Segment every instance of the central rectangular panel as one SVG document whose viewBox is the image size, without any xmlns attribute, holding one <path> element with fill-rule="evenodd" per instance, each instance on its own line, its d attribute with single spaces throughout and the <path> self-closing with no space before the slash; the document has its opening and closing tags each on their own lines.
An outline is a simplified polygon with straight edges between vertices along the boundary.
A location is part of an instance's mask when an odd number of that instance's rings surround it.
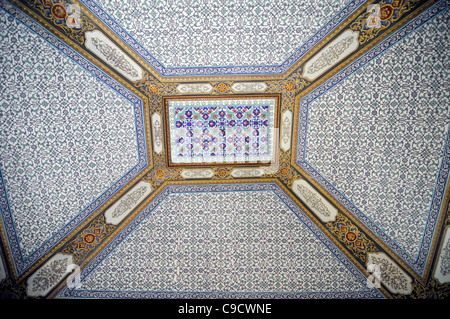
<svg viewBox="0 0 450 319">
<path fill-rule="evenodd" d="M 166 148 L 169 166 L 234 165 L 269 165 L 275 161 L 278 127 L 279 95 L 260 95 L 258 96 L 244 96 L 234 97 L 226 96 L 204 97 L 168 97 L 164 98 L 166 125 Z"/>
</svg>

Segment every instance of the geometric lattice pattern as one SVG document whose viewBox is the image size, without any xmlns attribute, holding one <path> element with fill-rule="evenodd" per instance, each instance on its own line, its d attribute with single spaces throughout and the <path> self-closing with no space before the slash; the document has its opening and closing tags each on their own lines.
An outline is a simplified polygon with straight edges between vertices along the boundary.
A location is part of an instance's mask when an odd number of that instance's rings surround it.
<svg viewBox="0 0 450 319">
<path fill-rule="evenodd" d="M 269 1 L 129 0 L 0 0 L 0 299 L 140 299 L 241 299 L 292 299 L 289 305 L 297 312 L 295 299 L 443 299 L 450 295 L 449 241 L 450 217 L 450 139 L 449 46 L 450 0 L 342 0 Z M 185 313 L 211 313 L 207 306 L 192 306 L 190 302 L 182 302 L 172 310 Z M 266 303 L 225 304 L 213 311 L 254 309 Z M 287 312 L 287 305 L 274 310 Z"/>
<path fill-rule="evenodd" d="M 308 124 L 304 160 L 321 176 L 323 181 L 330 184 L 378 227 L 413 260 L 417 260 L 423 244 L 422 239 L 430 236 L 427 226 L 430 211 L 438 209 L 440 203 L 433 202 L 437 185 L 444 183 L 447 177 L 441 169 L 444 154 L 448 151 L 446 144 L 450 118 L 450 99 L 449 86 L 450 43 L 448 37 L 449 10 L 441 14 L 407 36 L 308 104 Z"/>
<path fill-rule="evenodd" d="M 213 100 L 168 100 L 168 113 L 170 124 L 171 159 L 173 163 L 193 163 L 263 161 L 271 161 L 273 154 L 273 129 L 275 122 L 276 99 L 257 99 L 241 100 L 233 99 Z"/>
<path fill-rule="evenodd" d="M 247 73 L 274 73 L 285 69 L 297 60 L 305 51 L 302 46 L 311 47 L 319 38 L 312 39 L 315 34 L 323 35 L 364 1 L 337 0 L 325 1 L 228 1 L 143 1 L 138 3 L 134 1 L 98 0 L 99 9 L 93 1 L 84 1 L 89 8 L 101 16 L 115 29 L 122 29 L 133 38 L 132 42 L 138 41 L 142 46 L 149 56 L 148 60 L 162 73 L 171 69 L 172 75 L 214 73 L 213 67 L 228 73 L 227 68 L 233 68 L 230 72 Z M 344 14 L 338 15 L 344 9 Z M 277 67 L 283 65 L 282 69 Z"/>
<path fill-rule="evenodd" d="M 0 9 L 0 163 L 3 186 L 0 210 L 3 216 L 11 215 L 22 258 L 26 258 L 136 165 L 139 160 L 137 145 L 134 105 L 126 99 L 16 19 Z"/>
<path fill-rule="evenodd" d="M 275 185 L 225 185 L 177 187 L 181 189 L 166 193 L 162 201 L 153 210 L 145 209 L 142 214 L 147 215 L 125 239 L 111 245 L 118 245 L 102 260 L 92 262 L 97 266 L 89 273 L 83 274 L 80 287 L 72 291 L 64 290 L 61 296 L 156 297 L 188 297 L 193 295 L 189 292 L 199 292 L 206 295 L 219 293 L 229 297 L 231 293 L 237 293 L 244 297 L 256 293 L 257 298 L 262 295 L 257 293 L 274 293 L 284 296 L 291 294 L 306 297 L 314 297 L 314 292 L 322 297 L 330 296 L 379 297 L 375 289 L 369 289 L 356 268 L 346 265 L 346 259 L 341 253 L 337 253 L 333 244 L 327 241 L 322 242 L 320 232 L 316 227 L 302 223 L 303 213 L 297 209 L 295 213 L 291 209 L 292 202 Z"/>
</svg>

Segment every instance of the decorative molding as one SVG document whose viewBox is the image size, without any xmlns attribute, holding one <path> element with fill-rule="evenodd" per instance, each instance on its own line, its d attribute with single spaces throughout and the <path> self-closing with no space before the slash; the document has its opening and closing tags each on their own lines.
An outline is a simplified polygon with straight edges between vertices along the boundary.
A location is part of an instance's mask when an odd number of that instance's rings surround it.
<svg viewBox="0 0 450 319">
<path fill-rule="evenodd" d="M 53 257 L 40 268 L 37 272 L 30 276 L 27 282 L 27 293 L 29 297 L 45 296 L 71 271 L 73 264 L 72 259 L 72 255 L 62 254 L 58 254 Z"/>
<path fill-rule="evenodd" d="M 369 17 L 367 19 L 366 24 L 368 28 L 380 28 L 381 26 L 380 11 L 380 5 L 378 4 L 371 4 L 367 7 L 366 11 L 371 13 Z"/>
<path fill-rule="evenodd" d="M 181 93 L 186 94 L 206 93 L 210 93 L 212 91 L 213 87 L 211 84 L 207 83 L 191 83 L 187 84 L 180 84 L 177 86 L 177 90 Z"/>
<path fill-rule="evenodd" d="M 368 253 L 368 260 L 367 265 L 375 265 L 379 267 L 380 279 L 383 284 L 393 293 L 408 295 L 412 293 L 412 279 L 397 265 L 384 253 L 380 252 L 381 253 Z"/>
<path fill-rule="evenodd" d="M 231 89 L 235 92 L 264 92 L 267 88 L 267 87 L 266 83 L 262 82 L 237 82 L 239 83 L 234 83 L 231 87 Z"/>
<path fill-rule="evenodd" d="M 136 185 L 128 192 L 118 201 L 105 212 L 106 222 L 112 224 L 116 225 L 120 223 L 142 200 L 151 192 L 151 185 L 147 182 L 141 181 Z"/>
<path fill-rule="evenodd" d="M 377 252 L 378 249 L 372 239 L 366 236 L 353 221 L 343 214 L 338 214 L 335 221 L 331 223 L 327 223 L 326 226 L 331 232 L 337 238 L 344 244 L 346 248 L 352 251 L 355 256 L 365 263 L 367 260 L 367 252 Z"/>
<path fill-rule="evenodd" d="M 359 32 L 351 30 L 345 30 L 343 33 L 307 62 L 304 67 L 303 77 L 311 81 L 315 80 L 317 78 L 357 49 L 359 45 L 358 38 Z"/>
<path fill-rule="evenodd" d="M 286 110 L 282 115 L 281 120 L 281 129 L 280 146 L 284 151 L 288 151 L 289 150 L 291 145 L 292 123 L 292 113 L 290 110 Z"/>
<path fill-rule="evenodd" d="M 45 261 L 40 258 L 64 239 L 89 216 L 114 195 L 123 192 L 122 187 L 142 174 L 148 159 L 145 135 L 148 135 L 144 111 L 149 106 L 133 92 L 131 84 L 120 84 L 87 59 L 74 48 L 84 42 L 84 32 L 68 28 L 62 18 L 57 22 L 44 13 L 51 11 L 48 6 L 42 7 L 42 1 L 32 1 L 16 2 L 0 1 L 0 14 L 2 43 L 10 43 L 0 55 L 16 57 L 4 60 L 4 66 L 14 71 L 1 80 L 10 83 L 0 95 L 3 103 L 10 98 L 38 108 L 40 112 L 31 112 L 32 108 L 22 109 L 14 114 L 3 113 L 0 126 L 10 122 L 7 117 L 11 115 L 13 124 L 22 127 L 26 121 L 27 131 L 6 128 L 9 146 L 2 142 L 2 179 L 4 183 L 0 183 L 0 207 L 5 244 L 11 268 L 18 277 L 31 267 L 37 268 Z M 83 14 L 83 30 L 90 19 Z M 30 44 L 39 49 L 38 56 L 29 48 Z M 3 151 L 12 151 L 18 159 L 12 157 Z M 128 150 L 120 156 L 112 156 L 124 149 Z M 22 178 L 27 179 L 28 187 L 24 187 Z M 20 150 L 13 145 L 21 141 Z M 57 94 L 46 94 L 56 88 Z M 27 79 L 27 86 L 19 79 Z M 83 41 L 77 41 L 82 34 Z M 57 28 L 51 32 L 52 25 Z M 49 161 L 56 164 L 48 166 Z M 7 94 L 9 88 L 13 94 Z M 71 107 L 75 103 L 78 107 Z M 4 161 L 11 161 L 11 165 Z"/>
<path fill-rule="evenodd" d="M 140 81 L 143 77 L 143 70 L 117 46 L 99 30 L 95 30 L 93 31 L 89 31 L 85 33 L 86 39 L 86 47 L 121 74 L 132 81 Z"/>
<path fill-rule="evenodd" d="M 302 200 L 303 200 L 308 207 L 324 222 L 330 222 L 335 220 L 338 212 L 336 208 L 331 205 L 328 201 L 313 188 L 309 184 L 306 180 L 301 179 L 293 182 L 292 188 L 295 194 Z"/>
<path fill-rule="evenodd" d="M 231 176 L 235 178 L 242 178 L 261 177 L 263 174 L 264 176 L 264 170 L 261 168 L 236 168 L 231 171 Z"/>
<path fill-rule="evenodd" d="M 158 154 L 162 152 L 163 146 L 163 141 L 162 124 L 161 117 L 158 113 L 154 113 L 152 116 L 152 125 L 153 141 L 154 151 Z"/>
<path fill-rule="evenodd" d="M 210 169 L 183 169 L 181 172 L 181 176 L 186 179 L 208 179 L 213 177 L 214 176 L 214 172 Z"/>
<path fill-rule="evenodd" d="M 450 226 L 448 226 L 445 231 L 443 238 L 442 245 L 437 259 L 438 261 L 435 268 L 434 277 L 437 280 L 442 284 L 450 282 L 450 230 L 449 232 Z"/>
<path fill-rule="evenodd" d="M 66 7 L 67 14 L 66 19 L 66 24 L 69 28 L 73 29 L 80 30 L 82 26 L 81 19 L 81 12 L 80 7 L 76 4 L 67 4 Z"/>
</svg>

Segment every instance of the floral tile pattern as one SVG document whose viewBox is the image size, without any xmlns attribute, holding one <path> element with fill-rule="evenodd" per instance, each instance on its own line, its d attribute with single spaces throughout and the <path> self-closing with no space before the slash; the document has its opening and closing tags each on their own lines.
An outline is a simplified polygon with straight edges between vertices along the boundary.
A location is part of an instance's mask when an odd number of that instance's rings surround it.
<svg viewBox="0 0 450 319">
<path fill-rule="evenodd" d="M 301 120 L 305 128 L 304 134 L 300 132 L 298 162 L 364 222 L 372 227 L 381 238 L 385 241 L 420 273 L 423 269 L 447 180 L 449 159 L 448 132 L 450 96 L 443 88 L 448 86 L 450 80 L 448 71 L 450 44 L 448 37 L 448 24 L 450 12 L 447 8 L 435 17 L 427 15 L 417 19 L 369 53 L 367 57 L 362 58 L 331 80 L 302 100 Z"/>
<path fill-rule="evenodd" d="M 271 1 L 267 0 L 257 1 L 180 1 L 118 1 L 100 0 L 95 2 L 89 0 L 84 2 L 88 8 L 103 19 L 113 29 L 120 34 L 129 37 L 130 44 L 163 75 L 173 75 L 281 73 L 294 63 L 316 43 L 361 4 L 362 0 L 352 1 L 348 0 L 342 1 L 333 0 L 327 1 Z"/>
<path fill-rule="evenodd" d="M 0 262 L 0 299 L 125 298 L 178 299 L 182 298 L 397 299 L 449 298 L 450 294 L 448 252 L 450 220 L 450 187 L 449 98 L 448 89 L 450 0 L 374 0 L 239 1 L 167 0 L 126 1 L 80 0 L 0 0 Z M 294 312 L 300 309 L 294 299 L 288 304 Z"/>
<path fill-rule="evenodd" d="M 187 100 L 169 100 L 167 104 L 170 129 L 170 140 L 171 162 L 176 163 L 208 163 L 227 162 L 238 163 L 247 162 L 270 161 L 273 157 L 273 140 L 275 120 L 276 99 L 251 99 Z"/>
<path fill-rule="evenodd" d="M 60 297 L 169 298 L 198 298 L 198 293 L 203 296 L 244 297 L 265 298 L 270 297 L 323 298 L 331 297 L 342 298 L 384 298 L 378 291 L 367 287 L 365 278 L 348 260 L 283 192 L 279 187 L 273 184 L 239 184 L 233 185 L 214 185 L 169 187 L 153 201 L 105 251 L 82 271 L 79 288 L 62 290 Z"/>
</svg>

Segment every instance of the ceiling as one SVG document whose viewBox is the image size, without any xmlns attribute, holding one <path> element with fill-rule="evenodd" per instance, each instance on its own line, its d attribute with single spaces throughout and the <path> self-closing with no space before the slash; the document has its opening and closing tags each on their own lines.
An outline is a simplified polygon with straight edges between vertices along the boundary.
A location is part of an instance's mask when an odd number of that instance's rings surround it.
<svg viewBox="0 0 450 319">
<path fill-rule="evenodd" d="M 92 298 L 240 298 L 399 299 L 446 298 L 450 291 L 449 173 L 450 151 L 448 142 L 449 104 L 449 1 L 394 0 L 304 1 L 132 1 L 0 0 L 0 179 L 1 244 L 0 283 L 3 298 L 46 298 L 69 299 Z"/>
</svg>

